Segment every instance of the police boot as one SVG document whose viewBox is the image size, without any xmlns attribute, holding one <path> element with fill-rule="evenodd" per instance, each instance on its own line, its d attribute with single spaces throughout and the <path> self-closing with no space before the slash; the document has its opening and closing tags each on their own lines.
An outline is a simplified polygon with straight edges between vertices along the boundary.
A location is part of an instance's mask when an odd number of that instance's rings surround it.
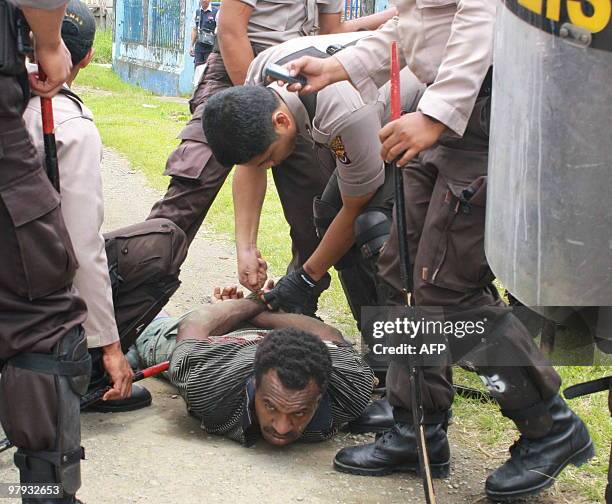
<svg viewBox="0 0 612 504">
<path fill-rule="evenodd" d="M 382 398 L 372 402 L 368 406 L 358 418 L 348 423 L 348 430 L 352 433 L 381 433 L 392 428 L 395 424 L 392 407 L 386 398 Z"/>
<path fill-rule="evenodd" d="M 344 448 L 337 453 L 334 459 L 334 467 L 337 471 L 353 474 L 371 476 L 380 476 L 398 472 L 419 472 L 416 433 L 414 427 L 410 424 L 397 422 L 391 429 L 377 436 L 374 443 L 359 446 Z M 450 450 L 444 423 L 425 426 L 425 432 L 432 476 L 436 478 L 444 478 L 449 475 L 450 459 Z"/>
<path fill-rule="evenodd" d="M 21 485 L 27 488 L 38 489 L 39 495 L 22 498 L 22 504 L 81 504 L 75 495 L 69 492 L 74 490 L 73 484 L 69 483 L 64 486 L 61 477 L 58 473 L 58 469 L 62 464 L 67 465 L 79 464 L 82 455 L 81 451 L 72 455 L 63 455 L 61 461 L 51 461 L 52 452 L 27 452 L 18 448 L 15 454 L 15 462 L 19 468 Z M 80 487 L 80 475 L 78 483 Z"/>
<path fill-rule="evenodd" d="M 105 401 L 100 400 L 94 403 L 84 407 L 84 411 L 92 411 L 104 413 L 115 413 L 131 411 L 143 408 L 151 405 L 152 401 L 151 393 L 147 389 L 141 385 L 133 384 L 131 395 L 124 399 L 109 400 Z M 92 369 L 91 378 L 86 395 L 89 396 L 94 393 L 109 386 L 110 382 L 102 363 L 102 351 L 98 348 L 88 350 L 92 358 Z"/>
<path fill-rule="evenodd" d="M 586 427 L 580 418 L 571 410 L 560 396 L 557 395 L 547 402 L 553 424 L 547 435 L 536 439 L 529 439 L 522 435 L 510 448 L 510 458 L 499 468 L 487 478 L 485 489 L 487 496 L 494 500 L 512 500 L 525 496 L 535 494 L 552 485 L 560 472 L 569 464 L 580 466 L 594 456 L 594 448 Z"/>
</svg>

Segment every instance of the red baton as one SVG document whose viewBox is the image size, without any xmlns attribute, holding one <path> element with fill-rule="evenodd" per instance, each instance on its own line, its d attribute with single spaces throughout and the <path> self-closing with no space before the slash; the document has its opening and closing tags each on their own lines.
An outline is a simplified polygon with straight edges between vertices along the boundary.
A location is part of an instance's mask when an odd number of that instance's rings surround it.
<svg viewBox="0 0 612 504">
<path fill-rule="evenodd" d="M 60 191 L 59 169 L 58 164 L 57 150 L 54 129 L 53 109 L 52 104 L 52 98 L 44 97 L 40 97 L 41 103 L 41 109 L 43 133 L 43 138 L 45 154 L 45 166 L 48 177 L 56 191 Z M 46 74 L 39 64 L 38 71 L 39 77 L 41 81 L 46 81 Z"/>
</svg>

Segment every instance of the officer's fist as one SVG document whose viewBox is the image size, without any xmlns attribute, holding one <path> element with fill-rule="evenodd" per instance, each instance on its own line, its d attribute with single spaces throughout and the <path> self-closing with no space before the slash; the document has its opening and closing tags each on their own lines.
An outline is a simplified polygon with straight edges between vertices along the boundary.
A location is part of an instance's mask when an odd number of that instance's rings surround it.
<svg viewBox="0 0 612 504">
<path fill-rule="evenodd" d="M 261 252 L 255 248 L 238 251 L 238 269 L 239 281 L 241 285 L 254 292 L 260 290 L 264 285 L 267 279 L 267 263 L 262 257 Z"/>
<path fill-rule="evenodd" d="M 381 158 L 387 162 L 391 162 L 397 159 L 397 165 L 401 167 L 406 165 L 412 158 L 422 151 L 429 148 L 435 144 L 446 128 L 445 125 L 427 116 L 420 112 L 414 112 L 402 116 L 398 119 L 389 123 L 382 128 L 379 135 L 382 144 L 381 153 Z"/>
<path fill-rule="evenodd" d="M 46 79 L 42 79 L 38 72 L 29 73 L 29 80 L 31 88 L 36 94 L 46 97 L 51 97 L 55 95 L 66 81 L 70 75 L 72 68 L 71 54 L 61 39 L 58 45 L 54 46 L 42 45 L 36 44 L 36 60 L 46 75 Z"/>
</svg>

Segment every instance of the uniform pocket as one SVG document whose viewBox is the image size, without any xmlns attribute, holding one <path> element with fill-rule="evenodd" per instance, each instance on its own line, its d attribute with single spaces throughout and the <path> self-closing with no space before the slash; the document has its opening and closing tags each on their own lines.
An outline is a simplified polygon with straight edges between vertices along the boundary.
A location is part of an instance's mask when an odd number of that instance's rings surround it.
<svg viewBox="0 0 612 504">
<path fill-rule="evenodd" d="M 107 253 L 110 262 L 114 262 L 116 257 L 117 272 L 121 281 L 120 289 L 126 292 L 146 283 L 153 283 L 168 276 L 177 275 L 186 254 L 186 246 L 183 232 L 168 219 L 153 219 L 105 234 Z"/>
<path fill-rule="evenodd" d="M 38 169 L 6 187 L 0 188 L 0 195 L 13 223 L 20 256 L 15 259 L 16 276 L 21 269 L 25 279 L 23 283 L 15 286 L 15 292 L 19 295 L 33 300 L 45 296 L 70 285 L 78 264 L 60 209 L 60 197 L 54 189 L 42 169 Z"/>
<path fill-rule="evenodd" d="M 293 8 L 294 0 L 258 0 L 257 5 L 257 9 L 253 11 L 253 15 L 249 18 L 249 27 L 257 31 L 275 31 L 282 32 L 286 30 L 288 24 L 290 12 Z"/>
<path fill-rule="evenodd" d="M 494 277 L 488 265 L 484 250 L 484 231 L 486 196 L 486 177 L 483 175 L 461 190 L 447 188 L 442 203 L 431 216 L 431 220 L 426 230 L 430 235 L 427 241 L 432 247 L 427 255 L 432 259 L 426 269 L 431 273 L 424 280 L 429 283 L 459 292 L 466 292 L 483 287 L 490 283 Z"/>
<path fill-rule="evenodd" d="M 186 140 L 181 143 L 171 154 L 168 158 L 164 175 L 169 176 L 173 176 L 196 180 L 200 177 L 204 168 L 213 154 L 208 144 L 189 140 Z"/>
</svg>

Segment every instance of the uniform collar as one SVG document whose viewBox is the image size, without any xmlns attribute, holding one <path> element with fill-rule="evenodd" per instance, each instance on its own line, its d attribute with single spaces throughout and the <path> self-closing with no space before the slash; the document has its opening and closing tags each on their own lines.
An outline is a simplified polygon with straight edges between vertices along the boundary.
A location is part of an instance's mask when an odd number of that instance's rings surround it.
<svg viewBox="0 0 612 504">
<path fill-rule="evenodd" d="M 278 94 L 286 105 L 296 121 L 297 133 L 307 139 L 312 139 L 311 134 L 311 126 L 306 109 L 304 106 L 297 93 L 288 91 L 286 86 L 281 87 L 277 83 L 273 82 L 268 87 Z"/>
</svg>

